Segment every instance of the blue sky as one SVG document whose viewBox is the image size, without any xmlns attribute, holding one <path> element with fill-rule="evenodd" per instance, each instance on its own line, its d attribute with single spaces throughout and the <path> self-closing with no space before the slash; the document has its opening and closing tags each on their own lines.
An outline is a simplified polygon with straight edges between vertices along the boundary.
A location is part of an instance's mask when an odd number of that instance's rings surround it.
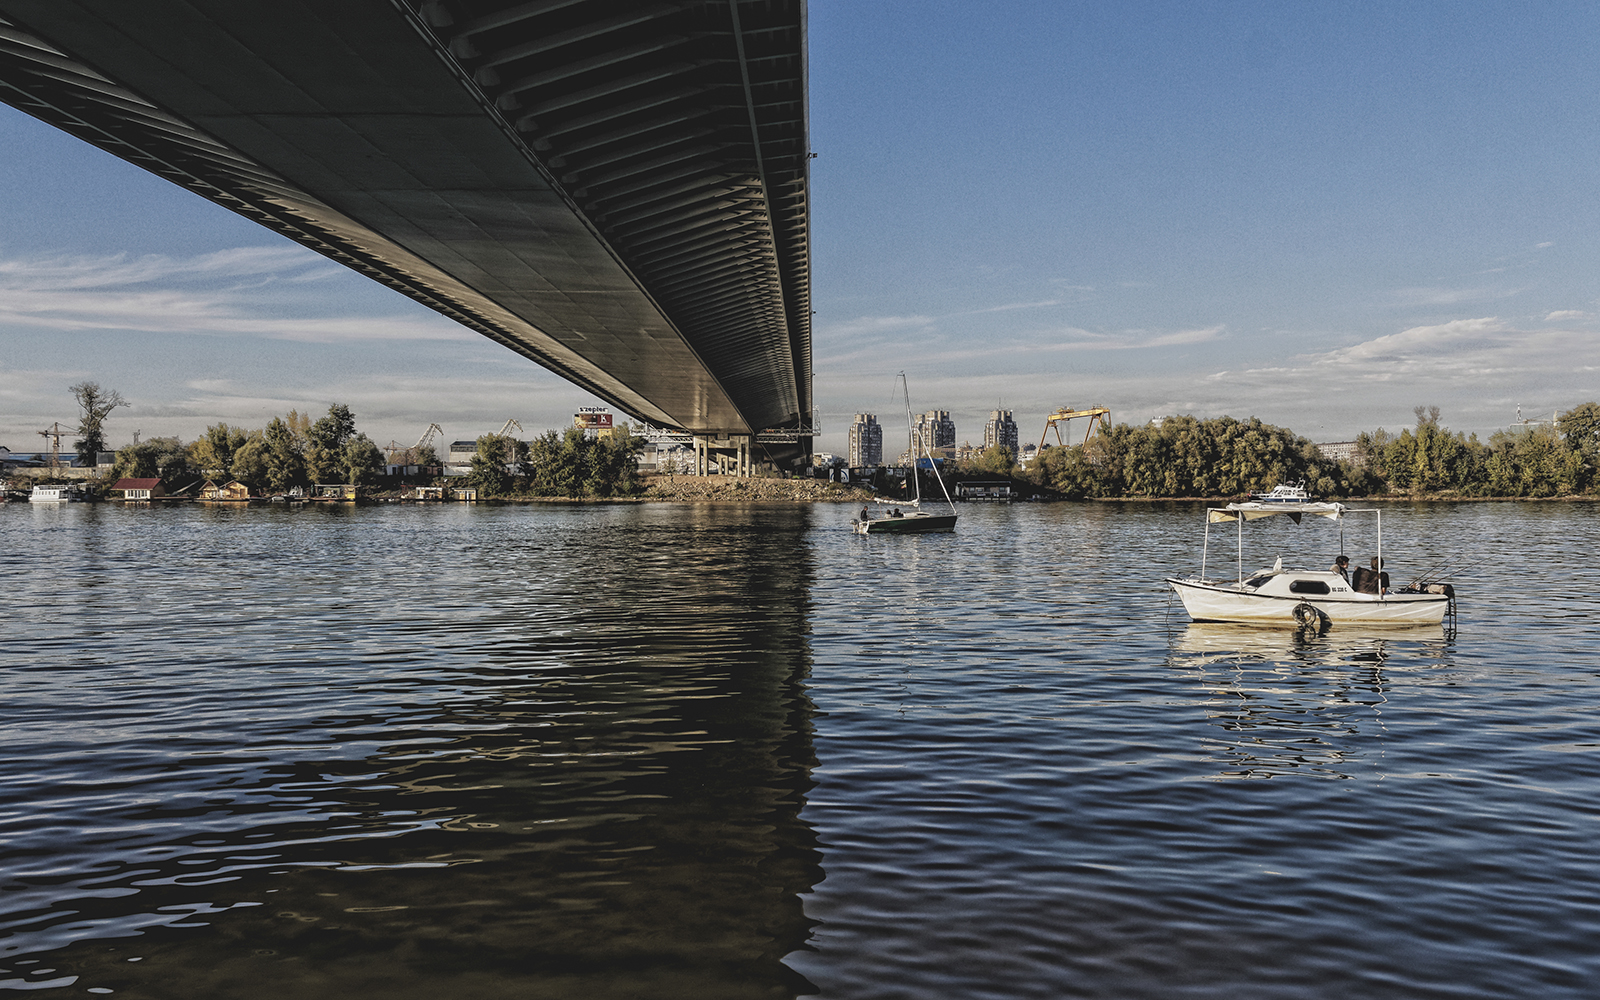
<svg viewBox="0 0 1600 1000">
<path fill-rule="evenodd" d="M 898 421 L 894 373 L 907 370 L 916 407 L 953 410 L 960 440 L 978 440 L 989 408 L 1011 407 L 1028 440 L 1055 406 L 1108 405 L 1119 422 L 1170 414 L 1257 416 L 1322 441 L 1411 424 L 1414 405 L 1439 405 L 1448 426 L 1485 435 L 1513 421 L 1600 397 L 1594 348 L 1600 287 L 1600 9 L 1578 4 L 920 3 L 814 0 L 810 3 L 816 389 L 825 433 L 818 448 L 839 451 L 850 415 L 862 409 Z M 76 422 L 67 386 L 86 377 L 118 389 L 134 404 L 107 427 L 113 444 L 162 432 L 191 438 L 217 420 L 258 427 L 276 413 L 347 402 L 372 438 L 410 443 L 433 421 L 455 439 L 490 432 L 513 416 L 530 432 L 566 424 L 574 407 L 595 401 L 534 365 L 311 253 L 9 109 L 0 109 L 0 445 L 31 450 L 50 421 Z"/>
</svg>

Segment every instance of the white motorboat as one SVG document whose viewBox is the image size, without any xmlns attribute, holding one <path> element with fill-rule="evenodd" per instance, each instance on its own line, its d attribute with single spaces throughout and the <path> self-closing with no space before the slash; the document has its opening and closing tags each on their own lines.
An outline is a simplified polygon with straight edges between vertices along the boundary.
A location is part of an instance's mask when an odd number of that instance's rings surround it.
<svg viewBox="0 0 1600 1000">
<path fill-rule="evenodd" d="M 1352 514 L 1372 514 L 1377 520 L 1378 565 L 1382 565 L 1381 512 L 1375 509 L 1356 509 L 1303 496 L 1270 500 L 1251 500 L 1208 509 L 1200 575 L 1166 580 L 1183 602 L 1185 610 L 1195 622 L 1226 622 L 1321 627 L 1331 624 L 1392 625 L 1438 624 L 1455 613 L 1455 594 L 1450 584 L 1417 582 L 1393 592 L 1386 587 L 1387 575 L 1379 571 L 1357 570 L 1355 584 L 1338 571 L 1285 568 L 1280 557 L 1272 568 L 1243 573 L 1243 526 L 1246 521 L 1285 515 L 1299 524 L 1305 515 L 1340 521 Z M 1238 528 L 1237 576 L 1233 582 L 1206 576 L 1211 524 L 1234 521 Z"/>
<path fill-rule="evenodd" d="M 1249 498 L 1254 501 L 1274 503 L 1293 503 L 1302 504 L 1316 501 L 1306 490 L 1303 482 L 1280 484 L 1267 493 L 1250 494 Z"/>
<path fill-rule="evenodd" d="M 944 493 L 947 512 L 921 511 L 920 476 L 918 453 L 918 437 L 912 423 L 908 386 L 903 372 L 899 375 L 904 389 L 910 444 L 908 454 L 911 459 L 911 467 L 907 473 L 913 484 L 914 498 L 908 502 L 875 497 L 874 503 L 882 508 L 882 513 L 874 517 L 869 507 L 863 507 L 862 516 L 852 520 L 853 531 L 860 534 L 944 533 L 953 531 L 957 520 L 954 506 L 926 442 L 922 442 L 928 465 Z M 908 505 L 911 510 L 901 510 Z"/>
</svg>

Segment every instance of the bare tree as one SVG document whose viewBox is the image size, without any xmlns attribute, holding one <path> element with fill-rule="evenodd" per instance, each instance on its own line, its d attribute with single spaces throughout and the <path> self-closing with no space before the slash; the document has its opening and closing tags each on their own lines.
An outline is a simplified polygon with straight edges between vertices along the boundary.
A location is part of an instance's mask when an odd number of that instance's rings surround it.
<svg viewBox="0 0 1600 1000">
<path fill-rule="evenodd" d="M 127 403 L 116 390 L 102 390 L 98 383 L 86 381 L 69 387 L 80 407 L 81 415 L 77 432 L 83 437 L 73 443 L 81 464 L 92 467 L 96 463 L 97 454 L 105 448 L 103 423 L 112 410 Z"/>
</svg>

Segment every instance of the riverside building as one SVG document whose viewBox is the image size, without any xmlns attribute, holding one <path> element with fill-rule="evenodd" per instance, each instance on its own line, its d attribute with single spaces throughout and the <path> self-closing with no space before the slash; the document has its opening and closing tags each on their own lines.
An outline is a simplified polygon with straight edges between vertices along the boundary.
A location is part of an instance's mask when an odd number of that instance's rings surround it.
<svg viewBox="0 0 1600 1000">
<path fill-rule="evenodd" d="M 984 448 L 1001 447 L 1009 449 L 1014 456 L 1019 455 L 1019 430 L 1013 418 L 1013 411 L 1006 409 L 992 410 L 984 429 Z"/>
<path fill-rule="evenodd" d="M 871 468 L 882 465 L 883 460 L 882 443 L 882 428 L 872 414 L 856 414 L 848 432 L 848 463 L 851 468 Z"/>
<path fill-rule="evenodd" d="M 935 457 L 946 458 L 954 457 L 956 438 L 956 428 L 949 411 L 931 410 L 917 416 L 915 427 L 917 457 L 921 456 L 924 448 Z"/>
</svg>

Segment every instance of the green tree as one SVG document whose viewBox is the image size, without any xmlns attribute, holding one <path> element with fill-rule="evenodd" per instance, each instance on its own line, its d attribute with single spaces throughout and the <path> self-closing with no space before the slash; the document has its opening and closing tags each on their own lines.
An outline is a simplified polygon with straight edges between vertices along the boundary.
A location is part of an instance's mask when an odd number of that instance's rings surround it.
<svg viewBox="0 0 1600 1000">
<path fill-rule="evenodd" d="M 198 471 L 190 463 L 189 450 L 178 437 L 155 437 L 118 449 L 114 474 L 117 478 L 160 478 L 170 487 L 180 486 L 198 476 Z"/>
<path fill-rule="evenodd" d="M 471 461 L 468 482 L 478 490 L 480 498 L 505 496 L 511 489 L 512 477 L 507 467 L 507 456 L 512 440 L 497 434 L 486 434 L 477 438 L 477 449 Z"/>
<path fill-rule="evenodd" d="M 1485 464 L 1490 456 L 1490 450 L 1478 442 L 1476 437 L 1451 432 L 1439 422 L 1439 407 L 1415 407 L 1417 426 L 1394 435 L 1383 429 L 1358 435 L 1357 444 L 1372 489 L 1416 495 L 1449 492 L 1480 494 L 1490 490 Z"/>
<path fill-rule="evenodd" d="M 1558 427 L 1569 448 L 1580 454 L 1593 454 L 1600 449 L 1600 403 L 1586 402 L 1571 409 L 1560 416 Z"/>
<path fill-rule="evenodd" d="M 996 445 L 984 449 L 971 459 L 962 463 L 960 471 L 970 474 L 1011 476 L 1017 472 L 1015 450 L 1002 446 Z"/>
<path fill-rule="evenodd" d="M 275 493 L 287 492 L 294 487 L 308 485 L 307 468 L 295 435 L 288 422 L 281 418 L 274 418 L 263 431 L 265 476 L 265 485 Z"/>
<path fill-rule="evenodd" d="M 383 453 L 365 434 L 357 434 L 345 443 L 341 458 L 343 471 L 346 477 L 344 481 L 354 485 L 367 485 L 377 480 L 384 470 L 385 460 Z"/>
<path fill-rule="evenodd" d="M 641 489 L 641 481 L 638 474 L 638 457 L 645 445 L 645 439 L 633 433 L 631 426 L 624 425 L 615 429 L 609 437 L 595 440 L 596 452 L 591 471 L 585 485 L 588 494 L 602 497 L 634 495 Z"/>
<path fill-rule="evenodd" d="M 69 387 L 80 407 L 80 419 L 77 432 L 82 437 L 73 443 L 81 465 L 94 466 L 98 453 L 105 450 L 105 443 L 103 427 L 105 420 L 116 407 L 128 405 L 116 390 L 103 390 L 96 382 L 86 381 Z"/>
<path fill-rule="evenodd" d="M 1579 488 L 1587 491 L 1596 483 L 1596 471 L 1600 469 L 1600 405 L 1595 402 L 1585 402 L 1563 414 L 1558 425 L 1568 448 L 1577 458 L 1580 465 Z"/>
<path fill-rule="evenodd" d="M 232 468 L 235 452 L 246 444 L 249 434 L 242 428 L 230 427 L 225 423 L 218 423 L 207 428 L 204 434 L 191 445 L 190 456 L 192 464 L 204 474 L 210 476 L 227 476 Z"/>
<path fill-rule="evenodd" d="M 244 443 L 233 452 L 228 474 L 231 478 L 247 484 L 258 486 L 268 482 L 268 464 L 269 448 L 262 431 L 250 431 Z"/>
<path fill-rule="evenodd" d="M 330 406 L 327 414 L 309 426 L 305 434 L 307 442 L 306 461 L 313 482 L 331 482 L 342 479 L 344 471 L 344 451 L 347 444 L 355 435 L 355 418 L 347 405 L 335 404 Z"/>
<path fill-rule="evenodd" d="M 637 494 L 642 487 L 637 468 L 638 455 L 646 442 L 628 426 L 619 427 L 607 438 L 588 438 L 580 428 L 567 428 L 564 433 L 549 431 L 532 441 L 524 464 L 526 491 L 539 496 L 585 497 L 605 497 Z"/>
<path fill-rule="evenodd" d="M 154 440 L 147 440 L 125 446 L 117 450 L 113 475 L 119 478 L 155 478 L 158 474 L 158 453 Z"/>
<path fill-rule="evenodd" d="M 1103 495 L 1099 468 L 1090 461 L 1083 447 L 1046 445 L 1037 455 L 1029 469 L 1029 478 L 1071 499 L 1081 499 Z"/>
</svg>

